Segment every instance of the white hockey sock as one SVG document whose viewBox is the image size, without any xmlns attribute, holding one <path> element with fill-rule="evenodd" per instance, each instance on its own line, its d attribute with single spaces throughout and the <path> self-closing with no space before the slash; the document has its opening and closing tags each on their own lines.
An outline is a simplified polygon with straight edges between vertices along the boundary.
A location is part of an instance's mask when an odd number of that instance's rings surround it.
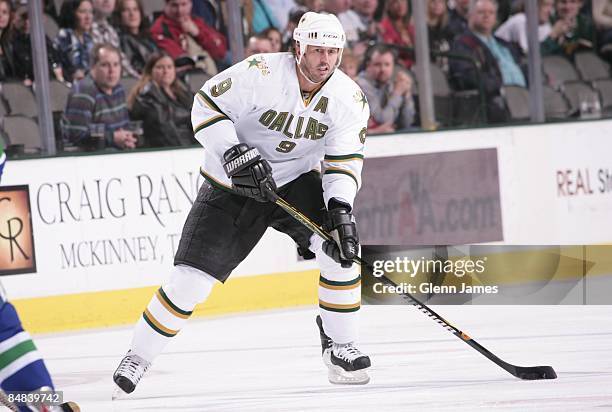
<svg viewBox="0 0 612 412">
<path fill-rule="evenodd" d="M 358 266 L 354 264 L 351 268 L 343 268 L 324 253 L 321 246 L 323 241 L 317 236 L 312 236 L 310 249 L 315 253 L 321 273 L 319 283 L 319 305 L 324 331 L 335 343 L 342 344 L 357 341 L 359 329 L 359 312 L 361 300 L 361 282 Z"/>
<path fill-rule="evenodd" d="M 163 349 L 170 339 L 178 333 L 188 319 L 196 305 L 207 298 L 216 282 L 214 278 L 206 273 L 188 266 L 180 265 L 174 267 L 170 276 L 169 282 L 161 287 L 154 295 L 135 327 L 131 348 L 132 352 L 151 362 Z"/>
</svg>

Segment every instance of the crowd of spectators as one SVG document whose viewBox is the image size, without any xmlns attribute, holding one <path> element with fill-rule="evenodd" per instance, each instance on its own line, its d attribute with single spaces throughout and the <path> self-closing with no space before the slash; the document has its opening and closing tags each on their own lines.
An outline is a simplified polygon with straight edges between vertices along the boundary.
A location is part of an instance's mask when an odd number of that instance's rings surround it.
<svg viewBox="0 0 612 412">
<path fill-rule="evenodd" d="M 65 144 L 85 150 L 112 148 L 119 150 L 138 147 L 186 146 L 194 143 L 189 117 L 193 90 L 183 81 L 195 71 L 210 77 L 231 65 L 232 55 L 228 47 L 228 11 L 226 2 L 215 0 L 166 0 L 163 9 L 146 14 L 143 0 L 64 0 L 58 13 L 54 1 L 44 1 L 45 18 L 56 22 L 59 30 L 53 38 L 47 37 L 50 76 L 72 88 L 60 126 Z M 390 132 L 418 127 L 418 106 L 415 98 L 414 53 L 415 29 L 409 0 L 242 0 L 241 6 L 246 55 L 291 50 L 291 32 L 307 10 L 336 14 L 347 32 L 347 45 L 340 68 L 361 86 L 369 101 L 371 110 L 370 132 Z M 526 65 L 528 49 L 524 0 L 425 0 L 432 61 L 444 74 L 455 90 L 480 90 L 486 103 L 486 117 L 490 123 L 508 121 L 508 112 L 502 91 L 504 86 L 527 86 Z M 591 50 L 612 61 L 612 0 L 537 0 L 539 11 L 539 38 L 541 54 L 564 56 L 571 60 L 578 50 Z M 30 87 L 34 78 L 27 1 L 0 0 L 0 81 L 17 80 Z M 133 88 L 125 90 L 121 77 L 133 78 Z M 141 132 L 129 127 L 134 121 L 142 123 Z M 456 54 L 469 59 L 457 59 Z"/>
</svg>

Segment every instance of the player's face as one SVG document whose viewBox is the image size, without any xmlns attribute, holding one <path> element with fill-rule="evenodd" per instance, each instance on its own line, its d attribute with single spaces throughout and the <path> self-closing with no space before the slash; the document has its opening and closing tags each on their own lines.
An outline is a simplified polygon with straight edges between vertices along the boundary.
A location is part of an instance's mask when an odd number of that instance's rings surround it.
<svg viewBox="0 0 612 412">
<path fill-rule="evenodd" d="M 339 58 L 339 49 L 335 48 L 325 47 L 307 46 L 305 53 L 301 60 L 300 65 L 303 72 L 312 82 L 317 83 L 324 81 L 328 77 L 330 76 Z"/>
</svg>

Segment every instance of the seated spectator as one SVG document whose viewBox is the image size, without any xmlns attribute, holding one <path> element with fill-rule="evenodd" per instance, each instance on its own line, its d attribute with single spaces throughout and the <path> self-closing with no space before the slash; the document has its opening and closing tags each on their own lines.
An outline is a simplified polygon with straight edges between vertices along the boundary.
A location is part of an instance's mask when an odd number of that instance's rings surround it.
<svg viewBox="0 0 612 412">
<path fill-rule="evenodd" d="M 271 52 L 282 52 L 282 35 L 280 31 L 274 28 L 270 28 L 265 30 L 261 34 L 269 40 L 271 44 Z"/>
<path fill-rule="evenodd" d="M 253 16 L 251 21 L 252 23 L 252 28 L 254 33 L 260 33 L 265 30 L 269 28 L 274 28 L 281 29 L 280 25 L 277 20 L 269 5 L 267 5 L 265 0 L 249 0 L 252 4 Z"/>
<path fill-rule="evenodd" d="M 12 50 L 13 46 L 11 26 L 13 13 L 12 0 L 0 0 L 0 81 L 3 81 L 14 76 L 13 70 L 14 66 L 12 59 L 13 54 Z"/>
<path fill-rule="evenodd" d="M 118 0 L 115 12 L 114 19 L 117 23 L 116 26 L 119 27 L 119 36 L 121 49 L 129 61 L 134 70 L 141 74 L 148 59 L 152 54 L 158 51 L 157 46 L 150 35 L 148 25 L 144 15 L 142 0 Z"/>
<path fill-rule="evenodd" d="M 453 38 L 464 33 L 468 28 L 468 22 L 467 18 L 470 4 L 470 0 L 454 0 L 455 7 L 449 11 L 449 28 L 452 34 Z"/>
<path fill-rule="evenodd" d="M 188 146 L 195 143 L 191 122 L 191 108 L 193 101 L 193 96 L 182 83 L 177 80 L 174 62 L 168 55 L 161 53 L 156 53 L 151 56 L 146 65 L 141 79 L 130 93 L 128 100 L 128 105 L 131 119 L 143 121 L 143 127 L 145 139 L 145 145 L 149 147 Z"/>
<path fill-rule="evenodd" d="M 404 48 L 413 49 L 414 27 L 411 21 L 411 15 L 409 11 L 409 7 L 408 0 L 389 0 L 385 3 L 384 16 L 380 24 L 382 39 L 385 43 L 392 44 Z M 399 49 L 399 62 L 406 68 L 410 68 L 414 62 L 413 55 L 410 51 Z"/>
<path fill-rule="evenodd" d="M 527 18 L 525 13 L 522 11 L 513 15 L 500 26 L 495 33 L 496 36 L 516 45 L 520 47 L 521 51 L 526 55 L 528 51 L 527 24 Z M 554 5 L 554 0 L 538 0 L 538 22 L 539 20 L 538 35 L 539 41 L 544 43 L 551 34 L 551 29 L 550 18 Z M 556 23 L 555 32 L 552 36 L 558 37 L 559 29 L 561 21 Z"/>
<path fill-rule="evenodd" d="M 339 68 L 348 76 L 352 79 L 356 81 L 358 74 L 360 63 L 358 58 L 354 55 L 350 49 L 343 49 L 342 59 Z"/>
<path fill-rule="evenodd" d="M 592 17 L 598 32 L 598 44 L 603 45 L 612 45 L 612 0 L 592 0 Z"/>
<path fill-rule="evenodd" d="M 120 149 L 133 149 L 137 141 L 133 133 L 123 129 L 128 126 L 129 119 L 124 88 L 119 82 L 121 75 L 120 51 L 111 44 L 104 43 L 95 45 L 92 54 L 92 62 L 90 74 L 83 79 L 75 83 L 67 101 L 63 125 L 64 138 L 73 145 L 87 150 L 100 149 L 107 147 L 112 147 Z"/>
<path fill-rule="evenodd" d="M 430 50 L 433 52 L 444 53 L 450 51 L 450 49 L 454 35 L 450 29 L 449 22 L 449 14 L 445 0 L 427 0 L 427 20 L 429 43 Z M 448 71 L 448 59 L 445 57 L 434 57 L 435 61 L 443 70 L 446 74 Z"/>
<path fill-rule="evenodd" d="M 556 15 L 550 35 L 541 45 L 542 53 L 548 55 L 563 55 L 571 59 L 575 52 L 580 49 L 594 49 L 596 44 L 596 34 L 594 24 L 589 15 L 581 14 L 580 10 L 583 4 L 582 0 L 555 0 L 555 7 Z"/>
<path fill-rule="evenodd" d="M 198 17 L 192 15 L 192 0 L 166 0 L 164 11 L 156 20 L 151 29 L 152 36 L 158 47 L 173 58 L 198 56 L 198 60 L 194 65 L 210 75 L 217 74 L 217 65 L 222 64 L 227 52 L 227 44 L 224 36 L 211 27 L 207 26 L 203 20 Z"/>
<path fill-rule="evenodd" d="M 478 69 L 473 66 L 472 62 L 458 59 L 450 59 L 450 74 L 455 87 L 461 90 L 473 89 L 482 90 L 485 96 L 487 104 L 487 118 L 489 122 L 503 122 L 508 120 L 508 112 L 501 94 L 501 88 L 505 85 L 527 86 L 525 76 L 519 65 L 519 54 L 508 42 L 494 36 L 492 31 L 497 22 L 497 4 L 495 0 L 474 0 L 469 11 L 469 30 L 455 39 L 452 48 L 453 53 L 465 55 L 477 62 Z"/>
<path fill-rule="evenodd" d="M 272 53 L 272 45 L 270 40 L 266 36 L 259 34 L 250 37 L 247 42 L 247 45 L 245 49 L 245 57 L 251 56 L 255 54 L 266 53 Z"/>
<path fill-rule="evenodd" d="M 34 78 L 34 66 L 32 54 L 32 46 L 30 34 L 30 26 L 27 6 L 19 6 L 15 12 L 14 23 L 14 32 L 12 38 L 12 48 L 14 69 L 13 73 L 15 77 L 23 81 L 25 86 L 32 86 Z M 59 81 L 64 81 L 64 77 L 61 65 L 60 57 L 51 40 L 45 35 L 47 46 L 48 61 L 50 73 L 56 77 Z"/>
<path fill-rule="evenodd" d="M 353 49 L 354 54 L 360 57 L 364 56 L 365 52 L 369 45 L 369 42 L 380 40 L 380 27 L 375 19 L 375 15 L 378 5 L 378 0 L 353 0 L 352 4 L 353 8 L 337 15 L 337 16 L 345 30 L 346 38 L 349 47 Z"/>
<path fill-rule="evenodd" d="M 92 35 L 95 44 L 107 43 L 112 45 L 120 51 L 120 42 L 118 34 L 114 27 L 110 24 L 109 20 L 115 8 L 116 0 L 93 0 L 94 16 L 94 21 L 92 27 Z M 121 62 L 123 70 L 123 74 L 126 76 L 139 77 L 139 73 L 132 67 L 130 62 L 126 55 L 121 51 Z"/>
<path fill-rule="evenodd" d="M 369 49 L 366 55 L 366 66 L 365 71 L 360 73 L 356 80 L 366 96 L 370 109 L 371 116 L 368 126 L 368 132 L 375 133 L 392 132 L 399 129 L 410 128 L 414 124 L 415 108 L 412 93 L 412 78 L 395 64 L 395 55 L 393 50 L 384 45 L 376 45 Z"/>
<path fill-rule="evenodd" d="M 90 68 L 90 55 L 94 45 L 93 38 L 91 32 L 93 20 L 93 7 L 90 0 L 65 0 L 62 6 L 60 14 L 60 24 L 61 28 L 54 43 L 59 53 L 65 78 L 69 81 L 77 81 L 85 77 Z"/>
</svg>

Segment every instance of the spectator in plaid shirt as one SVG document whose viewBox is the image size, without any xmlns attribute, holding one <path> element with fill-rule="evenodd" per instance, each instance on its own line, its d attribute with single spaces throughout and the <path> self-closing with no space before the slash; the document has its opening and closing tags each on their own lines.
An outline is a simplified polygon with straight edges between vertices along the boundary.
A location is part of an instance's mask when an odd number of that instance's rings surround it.
<svg viewBox="0 0 612 412">
<path fill-rule="evenodd" d="M 64 116 L 63 129 L 65 139 L 74 145 L 86 149 L 113 147 L 121 149 L 131 149 L 135 147 L 137 140 L 132 132 L 125 130 L 129 122 L 125 90 L 119 82 L 121 76 L 120 53 L 119 49 L 108 43 L 95 44 L 92 54 L 92 63 L 90 75 L 75 84 L 68 99 Z M 103 132 L 98 129 L 103 128 Z"/>
<path fill-rule="evenodd" d="M 62 4 L 60 24 L 62 28 L 59 32 L 54 42 L 55 47 L 59 53 L 64 76 L 68 81 L 76 81 L 82 79 L 89 72 L 90 64 L 89 57 L 94 45 L 91 30 L 93 19 L 93 8 L 90 0 L 67 0 Z"/>
<path fill-rule="evenodd" d="M 116 0 L 93 0 L 94 14 L 94 20 L 92 30 L 93 39 L 95 44 L 104 43 L 108 43 L 120 50 L 120 41 L 118 33 L 113 26 L 109 23 L 109 19 L 115 8 Z M 133 68 L 129 60 L 125 54 L 121 51 L 121 64 L 126 75 L 138 78 L 140 77 L 139 73 Z"/>
</svg>

